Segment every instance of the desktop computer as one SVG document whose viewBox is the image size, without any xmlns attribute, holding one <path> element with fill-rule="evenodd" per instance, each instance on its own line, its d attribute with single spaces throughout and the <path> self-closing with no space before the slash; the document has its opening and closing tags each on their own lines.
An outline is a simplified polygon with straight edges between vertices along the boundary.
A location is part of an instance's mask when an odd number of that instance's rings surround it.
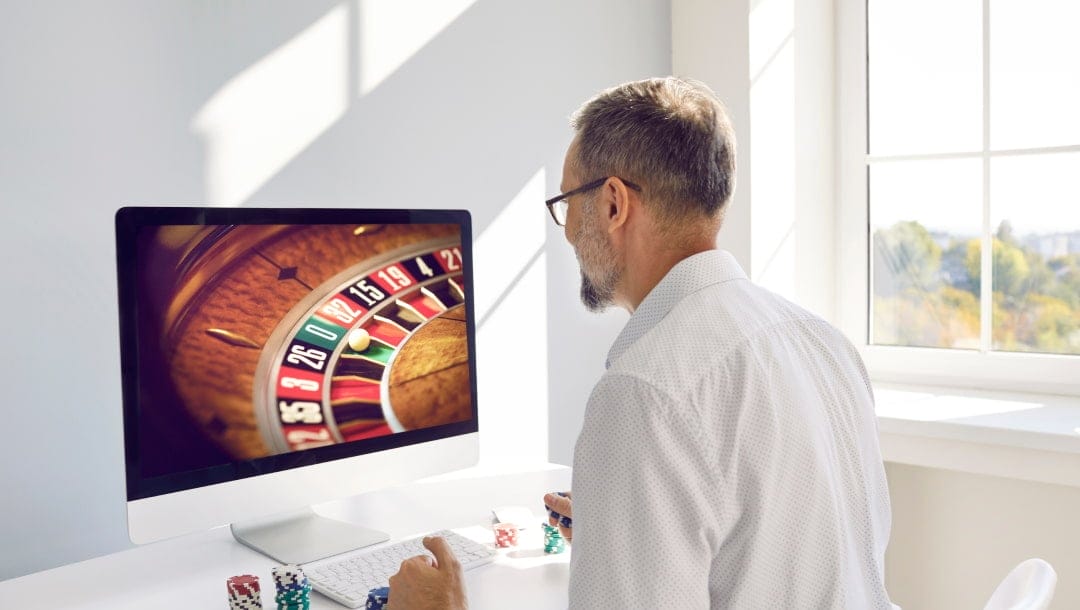
<svg viewBox="0 0 1080 610">
<path fill-rule="evenodd" d="M 310 509 L 312 505 L 473 465 L 479 457 L 471 230 L 469 212 L 453 210 L 264 209 L 189 207 L 130 207 L 117 211 L 116 224 L 124 428 L 129 534 L 137 544 L 228 524 L 240 541 L 284 563 L 303 563 L 388 539 L 384 533 L 323 518 Z"/>
</svg>

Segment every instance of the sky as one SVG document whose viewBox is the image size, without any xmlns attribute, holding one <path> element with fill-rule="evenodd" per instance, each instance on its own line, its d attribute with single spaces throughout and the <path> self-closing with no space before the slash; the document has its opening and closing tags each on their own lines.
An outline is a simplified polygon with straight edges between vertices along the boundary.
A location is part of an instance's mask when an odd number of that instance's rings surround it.
<svg viewBox="0 0 1080 610">
<path fill-rule="evenodd" d="M 906 0 L 902 2 L 871 0 L 869 6 L 869 82 L 871 223 L 877 228 L 902 220 L 916 220 L 931 229 L 976 234 L 983 224 L 983 155 L 991 155 L 989 200 L 992 227 L 1009 218 L 1018 234 L 1080 231 L 1080 111 L 1080 38 L 1071 31 L 1080 20 L 1080 3 L 1073 0 L 990 0 L 989 5 L 989 92 L 988 141 L 984 146 L 983 0 Z M 970 159 L 892 160 L 890 156 L 969 153 Z M 1003 151 L 1035 148 L 1047 153 L 1008 157 Z M 1063 152 L 1042 150 L 1056 147 L 1074 147 Z"/>
</svg>

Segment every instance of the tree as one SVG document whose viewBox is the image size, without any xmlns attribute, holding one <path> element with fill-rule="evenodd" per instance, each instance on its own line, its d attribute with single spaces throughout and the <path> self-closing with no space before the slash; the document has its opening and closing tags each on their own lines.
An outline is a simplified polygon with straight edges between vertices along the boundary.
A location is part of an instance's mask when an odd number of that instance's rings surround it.
<svg viewBox="0 0 1080 610">
<path fill-rule="evenodd" d="M 1023 290 L 1027 295 L 1040 294 L 1049 294 L 1054 288 L 1057 281 L 1053 272 L 1050 268 L 1045 259 L 1036 251 L 1029 249 L 1024 249 L 1024 254 L 1027 266 L 1029 271 L 1024 282 Z"/>
<path fill-rule="evenodd" d="M 1031 294 L 1021 306 L 1010 311 L 1000 311 L 1000 318 L 995 317 L 995 347 L 1016 351 L 1036 351 L 1054 353 L 1080 353 L 1080 315 L 1066 303 L 1053 297 L 1039 294 Z"/>
<path fill-rule="evenodd" d="M 1047 290 L 1047 294 L 1056 297 L 1069 304 L 1071 308 L 1080 312 L 1080 253 L 1074 253 L 1064 256 L 1050 259 L 1047 263 L 1047 267 L 1053 275 L 1054 281 L 1051 287 Z"/>
<path fill-rule="evenodd" d="M 994 280 L 993 291 L 1002 293 L 1008 302 L 1017 303 L 1027 294 L 1027 283 L 1030 273 L 1030 268 L 1024 250 L 1020 247 L 1003 241 L 995 237 L 992 242 L 992 272 Z M 976 289 L 981 285 L 981 243 L 977 238 L 968 241 L 965 259 L 965 265 Z"/>
<path fill-rule="evenodd" d="M 1014 228 L 1009 220 L 1005 219 L 999 225 L 996 235 L 997 239 L 1007 244 L 1014 245 L 1018 245 L 1018 242 L 1015 236 Z"/>
<path fill-rule="evenodd" d="M 977 280 L 969 273 L 965 262 L 969 246 L 969 241 L 953 239 L 950 243 L 948 248 L 943 252 L 941 266 L 942 278 L 945 283 L 957 289 L 966 291 L 977 296 L 979 291 Z"/>
</svg>

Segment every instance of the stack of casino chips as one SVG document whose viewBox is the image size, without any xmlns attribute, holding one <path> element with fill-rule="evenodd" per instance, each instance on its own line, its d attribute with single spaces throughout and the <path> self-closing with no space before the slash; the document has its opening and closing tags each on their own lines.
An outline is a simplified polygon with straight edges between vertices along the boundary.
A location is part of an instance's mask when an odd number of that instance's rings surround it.
<svg viewBox="0 0 1080 610">
<path fill-rule="evenodd" d="M 518 530 L 515 524 L 507 523 L 496 523 L 493 527 L 495 536 L 495 540 L 497 548 L 505 548 L 518 545 Z"/>
<path fill-rule="evenodd" d="M 308 610 L 310 606 L 310 594 L 312 587 L 301 567 L 296 565 L 285 565 L 272 568 L 272 572 L 276 587 L 276 594 L 275 599 L 277 606 L 277 610 Z"/>
<path fill-rule="evenodd" d="M 381 587 L 377 588 L 374 588 L 369 591 L 368 598 L 365 606 L 366 610 L 383 610 L 388 608 L 389 591 L 389 587 Z"/>
<path fill-rule="evenodd" d="M 258 577 L 251 575 L 239 575 L 227 578 L 227 587 L 229 606 L 229 610 L 262 610 L 260 589 Z"/>
<path fill-rule="evenodd" d="M 556 554 L 564 552 L 566 547 L 566 542 L 560 532 L 558 527 L 549 525 L 546 523 L 541 523 L 544 530 L 544 552 L 550 554 Z"/>
</svg>

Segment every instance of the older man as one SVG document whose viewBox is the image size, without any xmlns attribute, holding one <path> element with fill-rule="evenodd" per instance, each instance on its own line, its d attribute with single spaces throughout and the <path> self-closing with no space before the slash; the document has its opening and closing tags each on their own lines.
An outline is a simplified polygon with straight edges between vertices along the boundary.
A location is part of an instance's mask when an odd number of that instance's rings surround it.
<svg viewBox="0 0 1080 610">
<path fill-rule="evenodd" d="M 570 608 L 891 608 L 882 575 L 890 525 L 889 497 L 878 442 L 870 382 L 856 350 L 837 330 L 813 314 L 751 283 L 731 254 L 716 249 L 716 237 L 735 184 L 735 138 L 723 106 L 707 86 L 668 77 L 629 83 L 607 90 L 585 104 L 572 120 L 576 135 L 565 157 L 561 195 L 546 202 L 556 223 L 563 226 L 581 267 L 581 300 L 593 312 L 618 305 L 632 315 L 609 351 L 606 371 L 591 393 L 574 456 L 572 499 L 547 495 L 544 500 L 559 513 L 573 516 Z M 407 561 L 391 582 L 392 608 L 466 608 L 460 569 L 440 539 L 430 539 L 437 566 L 419 558 Z"/>
</svg>

